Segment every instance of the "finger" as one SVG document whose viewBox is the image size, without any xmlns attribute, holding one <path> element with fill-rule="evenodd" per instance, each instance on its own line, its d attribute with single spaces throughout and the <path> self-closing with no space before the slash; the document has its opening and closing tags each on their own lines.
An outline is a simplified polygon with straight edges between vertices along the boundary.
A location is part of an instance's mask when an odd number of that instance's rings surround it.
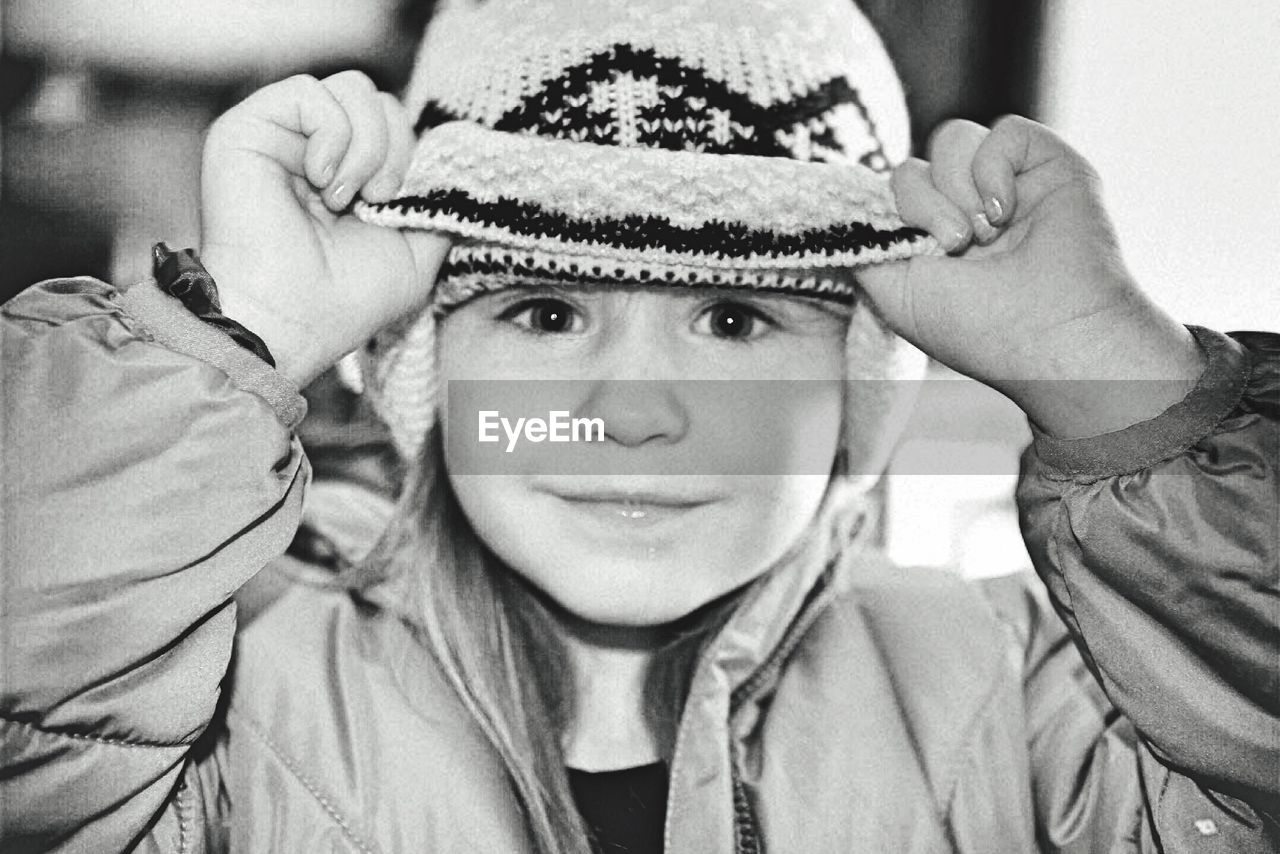
<svg viewBox="0 0 1280 854">
<path fill-rule="evenodd" d="M 1000 208 L 999 222 L 1007 224 L 1019 204 L 1035 204 L 1045 192 L 1081 171 L 1092 174 L 1091 168 L 1077 153 L 1045 126 L 1020 116 L 1004 116 L 996 122 L 974 156 L 973 175 L 978 191 L 989 205 Z M 1019 177 L 1034 171 L 1041 173 L 1035 181 L 1019 181 Z"/>
<path fill-rule="evenodd" d="M 930 139 L 929 154 L 934 185 L 965 213 L 971 222 L 975 239 L 980 243 L 990 243 L 998 234 L 988 217 L 985 206 L 973 177 L 973 160 L 983 141 L 990 133 L 985 127 L 965 120 L 952 120 L 943 123 L 935 130 Z"/>
<path fill-rule="evenodd" d="M 335 212 L 346 208 L 385 161 L 388 139 L 386 120 L 377 90 L 367 76 L 357 71 L 345 71 L 327 78 L 322 82 L 346 112 L 352 129 L 350 142 L 325 196 L 325 202 Z"/>
<path fill-rule="evenodd" d="M 927 231 L 950 253 L 959 252 L 969 245 L 973 235 L 969 215 L 934 185 L 930 164 L 917 158 L 911 158 L 897 167 L 892 176 L 891 183 L 900 215 L 906 224 Z"/>
<path fill-rule="evenodd" d="M 410 163 L 415 145 L 412 120 L 397 98 L 387 93 L 380 93 L 378 97 L 384 114 L 387 131 L 387 149 L 384 161 L 372 178 L 365 184 L 362 194 L 368 202 L 378 202 L 390 200 L 398 190 Z"/>
<path fill-rule="evenodd" d="M 1026 135 L 1015 130 L 1008 124 L 997 123 L 983 141 L 975 153 L 972 166 L 973 179 L 978 192 L 984 202 L 991 224 L 1001 224 L 1012 219 L 1017 203 L 1016 174 L 1015 164 L 1025 162 Z"/>
<path fill-rule="evenodd" d="M 327 187 L 350 142 L 351 130 L 347 114 L 329 90 L 310 75 L 297 75 L 256 91 L 212 126 L 208 150 L 214 154 L 223 146 L 217 140 L 224 137 L 227 149 L 243 148 L 250 145 L 294 175 L 302 177 L 319 189 Z"/>
</svg>

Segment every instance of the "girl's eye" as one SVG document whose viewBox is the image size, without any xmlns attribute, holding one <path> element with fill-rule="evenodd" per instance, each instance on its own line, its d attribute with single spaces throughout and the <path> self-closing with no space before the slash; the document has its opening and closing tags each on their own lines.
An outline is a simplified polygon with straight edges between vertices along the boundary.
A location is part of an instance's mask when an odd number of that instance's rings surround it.
<svg viewBox="0 0 1280 854">
<path fill-rule="evenodd" d="M 763 313 L 751 306 L 740 302 L 722 301 L 708 307 L 697 320 L 699 330 L 721 338 L 733 340 L 746 340 L 759 336 L 770 321 Z"/>
<path fill-rule="evenodd" d="M 522 301 L 505 309 L 499 317 L 536 333 L 560 333 L 576 331 L 581 324 L 581 317 L 575 308 L 562 300 L 551 298 L 540 298 Z"/>
</svg>

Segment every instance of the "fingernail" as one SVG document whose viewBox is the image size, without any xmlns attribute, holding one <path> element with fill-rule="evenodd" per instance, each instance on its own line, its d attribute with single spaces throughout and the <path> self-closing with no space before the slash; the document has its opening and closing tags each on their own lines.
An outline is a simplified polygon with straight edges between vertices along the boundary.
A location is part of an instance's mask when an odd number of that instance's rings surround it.
<svg viewBox="0 0 1280 854">
<path fill-rule="evenodd" d="M 999 198 L 995 196 L 990 196 L 985 203 L 987 218 L 992 225 L 998 223 L 1004 218 L 1004 207 Z"/>
<path fill-rule="evenodd" d="M 941 240 L 943 248 L 949 253 L 955 253 L 965 248 L 968 244 L 970 240 L 970 235 L 968 229 L 957 225 L 952 232 Z"/>
<path fill-rule="evenodd" d="M 334 177 L 336 170 L 336 164 L 330 163 L 323 168 L 320 177 L 320 187 L 327 187 Z"/>
<path fill-rule="evenodd" d="M 344 183 L 340 183 L 331 191 L 330 196 L 332 203 L 344 208 L 348 201 L 347 197 L 348 193 L 348 186 Z"/>
<path fill-rule="evenodd" d="M 992 241 L 999 235 L 999 231 L 990 222 L 985 213 L 979 212 L 973 216 L 974 232 L 974 237 L 979 243 L 984 245 Z"/>
</svg>

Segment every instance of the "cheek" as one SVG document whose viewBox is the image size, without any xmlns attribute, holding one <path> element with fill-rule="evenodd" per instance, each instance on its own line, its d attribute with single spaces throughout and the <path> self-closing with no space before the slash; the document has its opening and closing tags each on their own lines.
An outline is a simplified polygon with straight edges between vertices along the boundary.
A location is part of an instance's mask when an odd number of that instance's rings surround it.
<svg viewBox="0 0 1280 854">
<path fill-rule="evenodd" d="M 723 558 L 710 558 L 722 567 L 725 575 L 746 574 L 738 582 L 750 580 L 773 565 L 796 544 L 813 519 L 831 481 L 827 474 L 791 474 L 739 478 L 739 506 L 735 523 L 716 531 L 714 548 Z"/>
<path fill-rule="evenodd" d="M 693 420 L 698 428 L 689 438 L 693 454 L 700 462 L 698 471 L 710 474 L 809 475 L 828 475 L 840 442 L 844 416 L 844 383 L 837 380 L 742 380 L 721 385 L 727 392 L 725 399 L 702 402 Z"/>
<path fill-rule="evenodd" d="M 529 521 L 529 496 L 517 476 L 501 475 L 450 475 L 451 486 L 463 512 L 482 542 L 509 565 L 517 567 L 523 563 L 519 555 L 535 537 L 536 528 Z"/>
</svg>

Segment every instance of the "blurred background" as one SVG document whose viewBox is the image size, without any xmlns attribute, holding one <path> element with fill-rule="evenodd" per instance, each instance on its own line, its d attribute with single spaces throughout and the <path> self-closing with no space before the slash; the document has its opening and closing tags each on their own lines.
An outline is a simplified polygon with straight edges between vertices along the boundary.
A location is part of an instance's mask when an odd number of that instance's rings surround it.
<svg viewBox="0 0 1280 854">
<path fill-rule="evenodd" d="M 1047 122 L 1090 159 L 1100 171 L 1129 264 L 1145 287 L 1180 320 L 1222 329 L 1280 329 L 1280 158 L 1273 149 L 1280 127 L 1280 9 L 1273 0 L 1244 0 L 1212 7 L 1190 0 L 1146 4 L 1082 0 L 864 0 L 862 5 L 883 34 L 906 85 L 920 149 L 935 123 L 955 115 L 985 123 L 1011 111 Z M 214 117 L 255 88 L 293 73 L 361 68 L 386 90 L 402 86 L 431 0 L 0 0 L 0 299 L 49 276 L 88 274 L 122 284 L 146 277 L 151 243 L 198 246 L 198 163 L 204 129 Z M 1001 396 L 936 367 L 881 493 L 887 508 L 880 535 L 894 557 L 909 563 L 947 565 L 973 575 L 1003 572 L 1026 565 L 1010 498 L 1018 453 L 1030 435 L 1019 412 Z M 320 477 L 347 477 L 394 489 L 383 435 L 328 376 L 308 392 L 315 406 L 303 429 Z"/>
</svg>

